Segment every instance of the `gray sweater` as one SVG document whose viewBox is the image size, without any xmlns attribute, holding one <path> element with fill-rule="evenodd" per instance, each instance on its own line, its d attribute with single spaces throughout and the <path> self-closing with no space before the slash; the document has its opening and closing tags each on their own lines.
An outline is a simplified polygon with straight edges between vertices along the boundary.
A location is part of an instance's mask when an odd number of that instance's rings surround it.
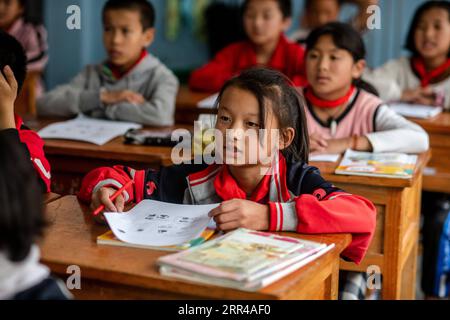
<svg viewBox="0 0 450 320">
<path fill-rule="evenodd" d="M 149 54 L 130 72 L 119 80 L 113 78 L 103 64 L 92 66 L 88 66 L 69 83 L 58 87 L 41 97 L 37 102 L 38 115 L 43 116 L 74 116 L 81 113 L 98 118 L 105 118 L 113 120 L 129 121 L 151 126 L 169 126 L 174 124 L 175 101 L 179 86 L 179 82 L 173 73 L 156 58 Z M 100 90 L 114 91 L 131 90 L 144 96 L 146 102 L 141 105 L 134 105 L 126 102 L 105 106 L 100 101 Z"/>
</svg>

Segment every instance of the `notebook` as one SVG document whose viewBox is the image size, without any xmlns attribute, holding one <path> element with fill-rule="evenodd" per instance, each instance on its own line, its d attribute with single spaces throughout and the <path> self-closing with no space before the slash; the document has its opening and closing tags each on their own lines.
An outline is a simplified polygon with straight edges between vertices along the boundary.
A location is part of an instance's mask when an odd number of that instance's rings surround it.
<svg viewBox="0 0 450 320">
<path fill-rule="evenodd" d="M 104 215 L 115 237 L 121 241 L 132 245 L 157 247 L 178 246 L 183 245 L 195 239 L 200 238 L 207 228 L 211 226 L 213 221 L 207 214 L 220 204 L 204 205 L 184 205 L 168 203 L 151 200 L 143 200 L 131 210 L 123 214 L 105 212 Z"/>
<path fill-rule="evenodd" d="M 427 119 L 435 117 L 443 111 L 443 107 L 413 104 L 401 103 L 393 103 L 395 104 L 390 104 L 390 108 L 394 110 L 397 113 L 403 116 L 408 117 L 422 119 Z"/>
<path fill-rule="evenodd" d="M 349 175 L 355 175 L 370 176 L 392 178 L 402 178 L 407 179 L 412 177 L 417 159 L 417 155 L 411 155 L 399 153 L 378 153 L 360 152 L 351 150 L 347 150 L 340 164 L 335 171 L 336 174 Z"/>
<path fill-rule="evenodd" d="M 124 135 L 129 129 L 139 129 L 143 126 L 135 123 L 95 119 L 80 115 L 80 116 L 72 120 L 52 124 L 42 129 L 38 133 L 43 139 L 59 139 L 81 141 L 99 145 L 103 145 L 116 137 Z"/>
<path fill-rule="evenodd" d="M 251 291 L 257 290 L 285 276 L 317 258 L 335 246 L 288 237 L 279 236 L 275 234 L 242 229 L 238 229 L 226 235 L 185 251 L 159 258 L 158 262 L 161 274 L 190 281 L 205 283 Z"/>
<path fill-rule="evenodd" d="M 309 161 L 312 162 L 333 162 L 333 163 L 338 161 L 341 155 L 339 154 L 311 154 L 309 157 Z"/>
<path fill-rule="evenodd" d="M 217 231 L 215 229 L 207 228 L 202 233 L 200 237 L 189 241 L 180 245 L 166 246 L 159 246 L 143 245 L 128 243 L 122 241 L 117 238 L 111 230 L 97 237 L 97 244 L 102 245 L 107 245 L 123 247 L 130 247 L 135 248 L 155 250 L 166 251 L 179 251 L 188 249 L 195 246 L 199 245 L 208 240 L 215 235 Z"/>
</svg>

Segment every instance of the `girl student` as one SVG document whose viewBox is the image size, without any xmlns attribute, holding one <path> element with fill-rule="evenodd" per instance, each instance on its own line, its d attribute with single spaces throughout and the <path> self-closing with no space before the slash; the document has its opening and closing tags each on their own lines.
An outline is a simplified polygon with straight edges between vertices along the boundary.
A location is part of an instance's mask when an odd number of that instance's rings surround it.
<svg viewBox="0 0 450 320">
<path fill-rule="evenodd" d="M 365 67 L 365 47 L 361 36 L 348 24 L 333 22 L 314 30 L 307 39 L 306 68 L 309 85 L 303 89 L 307 104 L 306 114 L 310 136 L 311 149 L 312 153 L 341 153 L 350 148 L 359 151 L 419 153 L 427 150 L 429 144 L 427 135 L 421 127 L 407 120 L 394 112 L 375 95 L 376 91 L 369 85 L 360 79 Z"/>
<path fill-rule="evenodd" d="M 411 57 L 404 57 L 390 61 L 374 71 L 366 70 L 364 78 L 376 87 L 385 101 L 400 101 L 411 103 L 430 105 L 439 105 L 450 111 L 450 1 L 428 1 L 419 7 L 415 12 L 407 38 L 406 47 L 411 53 Z"/>
<path fill-rule="evenodd" d="M 217 102 L 217 122 L 215 128 L 222 133 L 224 160 L 210 165 L 181 164 L 155 171 L 151 170 L 136 171 L 124 166 L 95 169 L 84 178 L 79 196 L 80 200 L 91 204 L 93 210 L 103 203 L 110 212 L 122 212 L 125 203 L 134 202 L 150 199 L 174 203 L 195 204 L 222 203 L 210 212 L 219 230 L 230 231 L 241 227 L 255 230 L 288 231 L 303 233 L 352 233 L 353 241 L 343 253 L 344 258 L 359 263 L 363 258 L 371 241 L 376 223 L 376 210 L 373 204 L 364 198 L 344 192 L 322 178 L 317 169 L 307 165 L 309 150 L 307 126 L 302 99 L 286 77 L 274 70 L 257 68 L 245 71 L 225 84 L 220 93 Z M 259 150 L 270 160 L 249 162 L 250 141 L 240 141 L 243 135 L 237 132 L 255 132 Z M 272 141 L 263 144 L 259 142 L 270 130 L 279 130 L 279 140 L 273 152 Z M 135 183 L 113 202 L 108 199 L 116 190 L 126 184 L 132 178 Z M 241 165 L 235 164 L 240 155 L 246 161 Z"/>
<path fill-rule="evenodd" d="M 0 30 L 4 31 L 17 39 L 24 48 L 27 58 L 27 68 L 28 72 L 35 72 L 42 73 L 47 65 L 48 59 L 48 53 L 47 32 L 45 28 L 42 24 L 32 23 L 28 17 L 28 10 L 29 0 L 0 0 Z M 43 91 L 44 87 L 42 79 L 39 78 L 36 84 L 36 88 L 37 96 L 40 96 Z"/>
<path fill-rule="evenodd" d="M 242 4 L 242 17 L 243 25 L 247 40 L 233 43 L 218 52 L 212 60 L 192 73 L 188 84 L 192 90 L 210 92 L 219 92 L 226 81 L 246 69 L 257 66 L 265 66 L 280 71 L 290 78 L 297 85 L 302 85 L 306 83 L 304 72 L 304 49 L 299 45 L 288 40 L 284 33 L 290 27 L 292 12 L 292 0 L 245 0 Z"/>
</svg>

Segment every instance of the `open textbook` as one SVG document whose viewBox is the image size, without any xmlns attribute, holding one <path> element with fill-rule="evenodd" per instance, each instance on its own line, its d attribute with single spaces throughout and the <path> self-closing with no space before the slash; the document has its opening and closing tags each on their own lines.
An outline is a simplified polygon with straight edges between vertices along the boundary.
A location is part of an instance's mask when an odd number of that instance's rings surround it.
<svg viewBox="0 0 450 320">
<path fill-rule="evenodd" d="M 411 155 L 399 153 L 378 153 L 360 152 L 351 150 L 347 150 L 340 164 L 335 172 L 336 174 L 351 175 L 357 175 L 383 177 L 392 178 L 403 178 L 407 179 L 412 177 L 417 160 L 417 155 Z"/>
<path fill-rule="evenodd" d="M 216 208 L 219 204 L 207 205 L 183 205 L 167 203 L 151 200 L 143 200 L 130 211 L 122 214 L 116 213 L 103 213 L 115 237 L 121 241 L 138 246 L 151 246 L 155 247 L 182 246 L 194 240 L 202 237 L 207 229 L 211 227 L 211 218 L 207 215 L 212 209 Z"/>
<path fill-rule="evenodd" d="M 393 103 L 388 106 L 392 109 L 397 113 L 405 117 L 408 117 L 422 119 L 426 119 L 434 117 L 439 114 L 443 111 L 443 107 L 412 104 L 403 103 L 397 102 L 399 103 Z"/>
<path fill-rule="evenodd" d="M 123 135 L 130 129 L 138 129 L 142 128 L 142 125 L 134 123 L 117 121 L 105 120 L 91 118 L 81 115 L 74 119 L 52 124 L 42 129 L 38 133 L 43 139 L 60 139 L 80 141 L 92 143 L 98 145 L 102 145 L 115 138 Z"/>
</svg>

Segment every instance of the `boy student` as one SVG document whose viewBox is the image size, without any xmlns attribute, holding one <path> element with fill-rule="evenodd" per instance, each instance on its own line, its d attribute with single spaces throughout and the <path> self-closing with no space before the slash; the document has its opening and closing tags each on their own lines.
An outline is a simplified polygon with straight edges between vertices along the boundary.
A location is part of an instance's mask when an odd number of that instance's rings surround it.
<svg viewBox="0 0 450 320">
<path fill-rule="evenodd" d="M 44 142 L 36 133 L 28 129 L 23 123 L 22 119 L 14 113 L 14 103 L 18 93 L 22 87 L 26 74 L 27 59 L 23 47 L 16 39 L 4 32 L 0 31 L 0 130 L 0 134 L 19 144 L 24 144 L 27 150 L 26 158 L 30 159 L 38 175 L 40 183 L 44 192 L 50 192 L 50 166 L 46 158 L 43 150 Z M 0 153 L 7 152 L 0 148 Z"/>
<path fill-rule="evenodd" d="M 361 32 L 367 29 L 367 20 L 370 14 L 368 11 L 369 6 L 378 4 L 378 0 L 305 0 L 304 5 L 304 12 L 301 16 L 300 21 L 300 29 L 290 36 L 291 40 L 300 43 L 304 43 L 310 32 L 314 29 L 322 26 L 328 23 L 338 21 L 342 5 L 347 4 L 357 5 L 358 13 L 349 21 L 355 29 Z"/>
<path fill-rule="evenodd" d="M 115 120 L 130 121 L 152 126 L 168 126 L 174 123 L 175 100 L 179 84 L 173 73 L 156 58 L 147 52 L 146 48 L 153 42 L 154 34 L 155 11 L 151 3 L 145 0 L 108 0 L 103 9 L 103 40 L 108 56 L 107 62 L 93 66 L 88 66 L 68 84 L 59 86 L 38 100 L 37 106 L 39 115 L 60 116 L 71 116 L 83 113 L 93 117 Z"/>
<path fill-rule="evenodd" d="M 292 4 L 290 0 L 245 0 L 242 7 L 244 27 L 248 40 L 232 44 L 222 50 L 207 64 L 192 73 L 189 84 L 192 90 L 211 92 L 218 92 L 226 81 L 248 68 L 258 65 L 262 65 L 281 72 L 293 81 L 295 85 L 300 86 L 305 84 L 304 70 L 303 65 L 304 49 L 297 45 L 288 41 L 284 34 L 291 24 Z"/>
</svg>

